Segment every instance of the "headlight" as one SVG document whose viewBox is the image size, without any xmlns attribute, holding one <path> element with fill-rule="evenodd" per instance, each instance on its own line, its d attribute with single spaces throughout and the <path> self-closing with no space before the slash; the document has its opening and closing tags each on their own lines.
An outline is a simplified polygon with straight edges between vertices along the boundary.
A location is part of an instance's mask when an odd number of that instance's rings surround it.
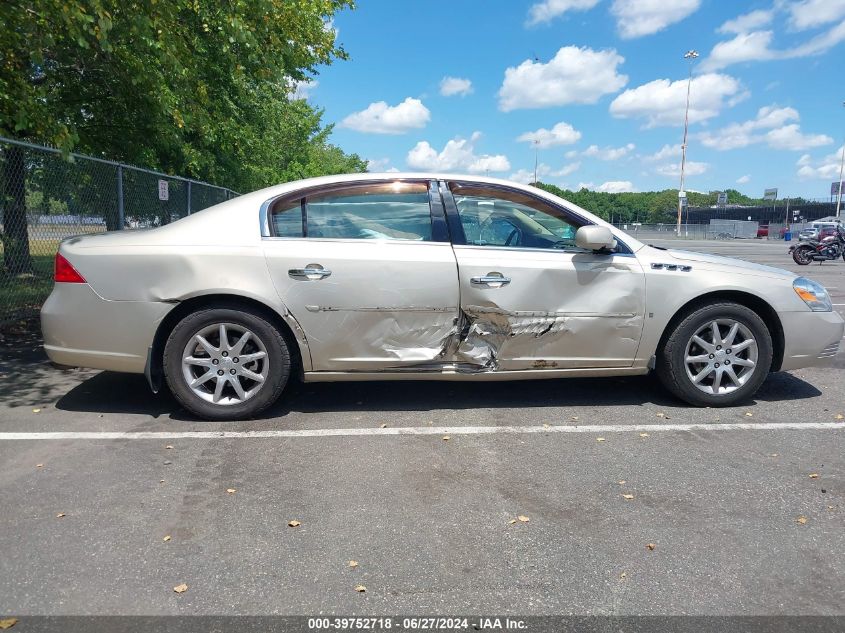
<svg viewBox="0 0 845 633">
<path fill-rule="evenodd" d="M 798 295 L 808 306 L 813 311 L 827 312 L 832 311 L 832 304 L 829 296 L 825 288 L 821 285 L 806 278 L 800 277 L 794 280 L 793 285 L 794 290 Z"/>
</svg>

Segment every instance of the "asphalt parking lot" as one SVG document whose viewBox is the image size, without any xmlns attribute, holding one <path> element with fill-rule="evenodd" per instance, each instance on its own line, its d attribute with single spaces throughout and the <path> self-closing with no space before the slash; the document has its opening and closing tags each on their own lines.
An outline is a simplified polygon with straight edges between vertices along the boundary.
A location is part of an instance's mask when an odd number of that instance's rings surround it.
<svg viewBox="0 0 845 633">
<path fill-rule="evenodd" d="M 33 337 L 0 350 L 0 616 L 107 614 L 442 614 L 459 613 L 570 614 L 845 615 L 845 428 L 845 355 L 841 352 L 832 366 L 771 375 L 752 404 L 730 409 L 691 409 L 668 397 L 650 377 L 501 383 L 352 383 L 299 385 L 262 419 L 238 423 L 193 422 L 167 395 L 152 396 L 141 376 L 52 368 Z M 685 242 L 687 248 L 739 257 L 800 272 L 828 286 L 838 311 L 845 311 L 845 263 L 795 267 L 782 241 Z"/>
</svg>

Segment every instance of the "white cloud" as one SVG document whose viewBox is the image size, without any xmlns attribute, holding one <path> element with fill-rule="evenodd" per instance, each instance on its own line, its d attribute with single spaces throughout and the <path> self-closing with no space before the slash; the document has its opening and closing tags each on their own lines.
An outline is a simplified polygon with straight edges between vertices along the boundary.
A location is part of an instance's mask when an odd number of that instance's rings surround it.
<svg viewBox="0 0 845 633">
<path fill-rule="evenodd" d="M 746 174 L 737 179 L 736 182 L 738 184 L 746 184 L 750 182 L 751 180 L 751 176 L 747 174 Z"/>
<path fill-rule="evenodd" d="M 464 171 L 470 173 L 501 172 L 508 171 L 511 167 L 506 155 L 479 155 L 475 153 L 475 144 L 481 137 L 480 132 L 475 132 L 468 140 L 458 137 L 447 142 L 443 150 L 439 152 L 426 141 L 420 141 L 408 152 L 406 160 L 408 165 L 412 168 L 431 171 Z"/>
<path fill-rule="evenodd" d="M 341 121 L 340 126 L 362 132 L 380 134 L 402 134 L 411 130 L 424 127 L 430 118 L 430 112 L 420 100 L 409 97 L 395 106 L 390 106 L 384 101 L 372 103 L 364 110 L 349 115 Z"/>
<path fill-rule="evenodd" d="M 597 186 L 590 182 L 580 182 L 576 190 L 586 189 L 599 192 L 614 193 L 635 192 L 636 189 L 631 181 L 609 181 Z"/>
<path fill-rule="evenodd" d="M 725 33 L 736 33 L 734 34 L 745 33 L 760 28 L 769 24 L 774 18 L 774 10 L 756 10 L 749 13 L 741 15 L 734 19 L 726 21 L 719 27 L 718 32 Z"/>
<path fill-rule="evenodd" d="M 755 119 L 729 125 L 719 131 L 700 133 L 698 138 L 704 146 L 719 150 L 728 150 L 746 147 L 753 144 L 764 143 L 774 149 L 797 150 L 807 149 L 833 143 L 832 139 L 824 135 L 807 135 L 802 133 L 797 122 L 800 118 L 798 111 L 790 107 L 781 108 L 773 105 L 760 108 Z"/>
<path fill-rule="evenodd" d="M 833 138 L 822 134 L 803 134 L 798 124 L 791 124 L 770 131 L 766 133 L 766 141 L 771 148 L 776 149 L 780 149 L 796 151 L 827 145 L 833 143 Z"/>
<path fill-rule="evenodd" d="M 473 92 L 472 82 L 469 79 L 446 76 L 440 81 L 440 94 L 443 96 L 455 96 L 453 95 L 465 96 Z"/>
<path fill-rule="evenodd" d="M 637 147 L 632 143 L 627 144 L 627 145 L 616 148 L 610 147 L 600 148 L 596 145 L 589 146 L 583 153 L 584 156 L 599 158 L 599 160 L 612 161 L 622 158 L 631 152 Z"/>
<path fill-rule="evenodd" d="M 629 39 L 656 33 L 671 25 L 684 19 L 696 11 L 700 6 L 701 0 L 627 0 L 615 0 L 610 10 L 616 19 L 618 32 L 622 38 Z"/>
<path fill-rule="evenodd" d="M 756 31 L 748 33 L 740 33 L 730 40 L 717 43 L 713 48 L 709 56 L 701 64 L 702 70 L 709 71 L 718 70 L 734 64 L 752 61 L 765 61 L 774 59 L 779 55 L 769 47 L 774 36 L 772 31 Z"/>
<path fill-rule="evenodd" d="M 755 31 L 739 33 L 733 39 L 717 43 L 713 48 L 709 56 L 701 64 L 702 70 L 711 71 L 722 69 L 734 64 L 745 62 L 800 58 L 822 54 L 845 40 L 845 20 L 830 29 L 800 44 L 787 49 L 779 50 L 771 48 L 773 31 Z"/>
<path fill-rule="evenodd" d="M 564 165 L 560 170 L 555 170 L 548 165 L 543 163 L 539 164 L 537 168 L 537 179 L 552 177 L 550 178 L 560 178 L 572 174 L 580 168 L 580 162 Z M 534 169 L 521 169 L 511 174 L 509 179 L 518 182 L 526 184 L 534 182 Z"/>
<path fill-rule="evenodd" d="M 673 82 L 667 79 L 658 79 L 635 88 L 627 90 L 615 98 L 610 107 L 610 113 L 617 118 L 642 118 L 646 120 L 646 127 L 683 125 L 686 104 L 688 80 L 684 79 Z M 691 94 L 689 116 L 690 123 L 700 122 L 716 116 L 727 106 L 732 106 L 749 95 L 738 80 L 728 75 L 714 73 L 701 75 L 693 78 L 690 90 Z"/>
<path fill-rule="evenodd" d="M 631 181 L 607 181 L 596 188 L 596 191 L 603 192 L 612 193 L 635 192 L 635 187 Z"/>
<path fill-rule="evenodd" d="M 644 161 L 657 162 L 681 157 L 681 148 L 680 144 L 676 145 L 672 145 L 666 144 L 659 150 L 656 153 L 642 157 Z"/>
<path fill-rule="evenodd" d="M 504 111 L 527 108 L 539 108 L 574 104 L 592 104 L 605 94 L 615 93 L 627 84 L 628 77 L 617 72 L 617 67 L 625 61 L 615 50 L 596 51 L 588 47 L 567 46 L 560 48 L 554 57 L 547 63 L 525 60 L 519 66 L 506 68 L 503 84 L 499 91 L 499 108 Z"/>
<path fill-rule="evenodd" d="M 398 170 L 389 166 L 390 164 L 390 158 L 382 158 L 378 159 L 367 159 L 367 172 L 394 172 Z"/>
<path fill-rule="evenodd" d="M 581 138 L 582 134 L 569 124 L 564 122 L 559 122 L 553 126 L 551 130 L 541 128 L 532 132 L 525 132 L 517 138 L 517 141 L 523 142 L 536 143 L 539 148 L 544 149 L 555 146 L 564 145 L 570 145 L 575 143 Z"/>
<path fill-rule="evenodd" d="M 801 180 L 815 180 L 819 179 L 834 182 L 839 181 L 840 167 L 840 163 L 845 145 L 834 152 L 820 159 L 815 160 L 808 154 L 803 155 L 795 164 L 799 167 L 797 174 Z"/>
<path fill-rule="evenodd" d="M 569 11 L 585 11 L 591 9 L 597 5 L 600 0 L 545 0 L 535 4 L 530 7 L 528 17 L 526 24 L 530 26 L 549 21 Z"/>
<path fill-rule="evenodd" d="M 702 162 L 686 161 L 684 173 L 686 177 L 701 175 L 708 171 L 710 164 Z M 659 174 L 667 177 L 680 178 L 680 164 L 672 163 L 657 167 L 655 171 Z"/>
<path fill-rule="evenodd" d="M 300 99 L 307 99 L 311 96 L 311 92 L 317 88 L 320 83 L 316 80 L 303 80 L 301 81 L 294 81 L 291 85 L 292 89 L 291 98 L 295 100 Z"/>
<path fill-rule="evenodd" d="M 845 18 L 845 2 L 841 0 L 803 0 L 789 5 L 788 9 L 790 14 L 790 25 L 797 30 L 803 30 L 815 27 Z"/>
</svg>

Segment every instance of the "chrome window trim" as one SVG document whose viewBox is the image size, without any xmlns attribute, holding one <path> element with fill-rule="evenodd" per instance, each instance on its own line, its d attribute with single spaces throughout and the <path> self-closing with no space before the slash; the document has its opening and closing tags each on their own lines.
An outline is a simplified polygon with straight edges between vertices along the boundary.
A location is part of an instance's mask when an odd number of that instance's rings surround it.
<svg viewBox="0 0 845 633">
<path fill-rule="evenodd" d="M 575 251 L 560 249 L 554 249 L 530 247 L 512 247 L 493 245 L 459 244 L 454 244 L 453 249 L 482 249 L 486 251 L 497 250 L 520 252 L 555 253 L 565 255 L 593 255 L 607 257 L 635 257 L 635 253 L 622 253 L 614 252 L 602 253 L 594 251 L 579 250 Z"/>
<path fill-rule="evenodd" d="M 335 238 L 313 237 L 290 237 L 262 236 L 262 241 L 301 241 L 307 243 L 324 242 L 358 244 L 395 244 L 425 246 L 437 246 L 450 245 L 450 242 L 440 242 L 417 240 L 376 239 Z"/>
</svg>

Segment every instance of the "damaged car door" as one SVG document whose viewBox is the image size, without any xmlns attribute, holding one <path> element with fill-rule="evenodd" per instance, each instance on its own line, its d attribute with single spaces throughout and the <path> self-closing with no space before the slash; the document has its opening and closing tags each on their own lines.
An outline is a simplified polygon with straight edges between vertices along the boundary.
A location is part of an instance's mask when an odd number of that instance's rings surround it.
<svg viewBox="0 0 845 633">
<path fill-rule="evenodd" d="M 288 194 L 269 202 L 266 210 L 268 235 L 263 241 L 265 255 L 276 290 L 304 332 L 310 351 L 313 371 L 378 371 L 413 368 L 425 370 L 437 369 L 443 359 L 444 346 L 455 330 L 459 306 L 455 256 L 450 245 L 437 184 L 429 181 L 390 180 L 341 184 Z"/>
<path fill-rule="evenodd" d="M 456 355 L 459 363 L 490 371 L 546 369 L 630 367 L 634 362 L 643 327 L 645 296 L 645 277 L 640 263 L 624 244 L 619 243 L 614 252 L 593 252 L 576 247 L 576 231 L 588 221 L 544 199 L 505 187 L 467 182 L 453 182 L 440 184 L 458 265 L 463 329 Z"/>
</svg>

